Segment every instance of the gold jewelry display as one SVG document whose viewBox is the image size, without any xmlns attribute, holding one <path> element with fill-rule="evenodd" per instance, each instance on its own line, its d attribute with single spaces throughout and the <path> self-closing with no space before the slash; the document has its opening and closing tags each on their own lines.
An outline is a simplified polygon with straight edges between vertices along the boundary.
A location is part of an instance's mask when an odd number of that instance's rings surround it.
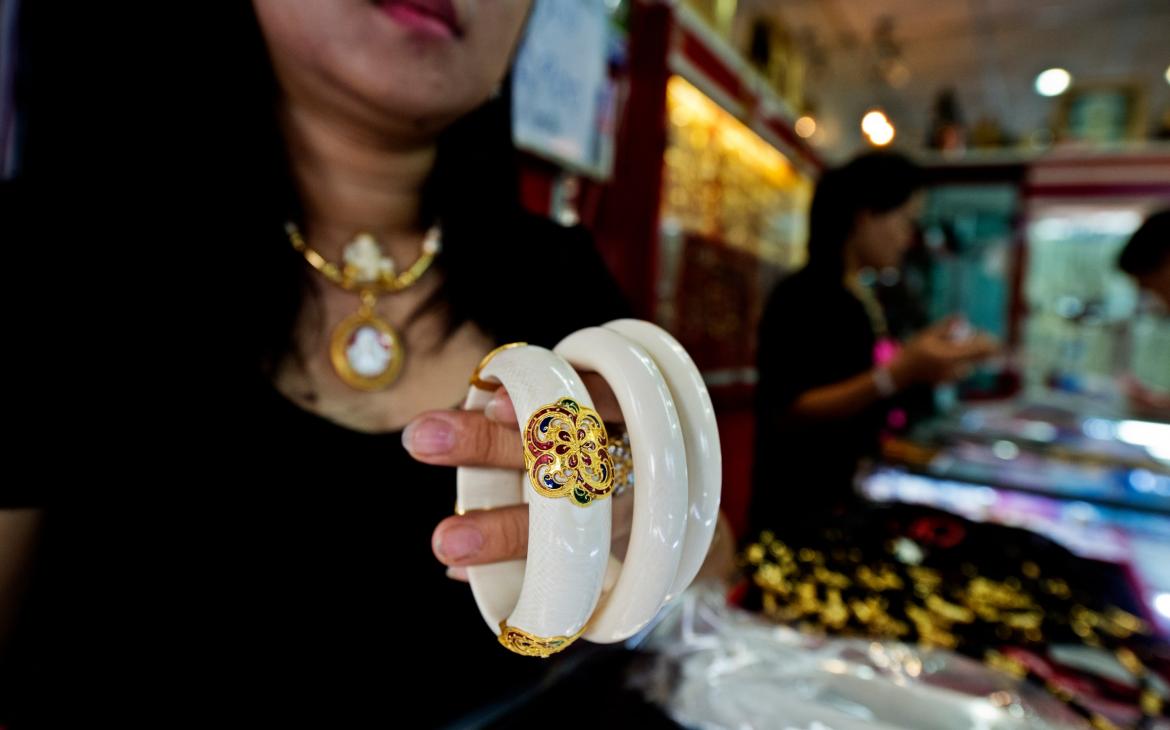
<svg viewBox="0 0 1170 730">
<path fill-rule="evenodd" d="M 410 267 L 399 273 L 392 259 L 384 255 L 377 241 L 369 233 L 360 233 L 345 247 L 341 266 L 329 261 L 305 242 L 296 225 L 288 222 L 285 229 L 293 248 L 303 255 L 307 263 L 332 283 L 359 296 L 360 303 L 358 311 L 343 320 L 333 331 L 330 342 L 330 360 L 337 374 L 348 386 L 365 391 L 375 391 L 387 388 L 398 378 L 405 359 L 404 343 L 400 335 L 392 326 L 377 315 L 375 308 L 379 296 L 399 292 L 415 284 L 428 270 L 441 249 L 439 226 L 432 226 L 425 235 L 420 256 Z"/>
</svg>

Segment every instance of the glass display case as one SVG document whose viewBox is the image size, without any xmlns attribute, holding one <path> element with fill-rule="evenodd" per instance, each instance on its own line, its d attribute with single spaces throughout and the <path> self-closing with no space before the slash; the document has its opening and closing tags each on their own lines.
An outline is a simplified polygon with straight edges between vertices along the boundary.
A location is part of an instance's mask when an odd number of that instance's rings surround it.
<svg viewBox="0 0 1170 730">
<path fill-rule="evenodd" d="M 1120 405 L 1119 377 L 1131 376 L 1148 388 L 1170 393 L 1170 318 L 1139 307 L 1139 294 L 1131 281 L 1116 266 L 1117 255 L 1146 215 L 1146 206 L 1119 204 L 1048 205 L 1037 208 L 1032 214 L 1028 232 L 1028 266 L 1024 289 L 1027 305 L 1023 344 L 1025 383 L 1032 390 L 1048 388 L 1093 395 Z"/>
</svg>

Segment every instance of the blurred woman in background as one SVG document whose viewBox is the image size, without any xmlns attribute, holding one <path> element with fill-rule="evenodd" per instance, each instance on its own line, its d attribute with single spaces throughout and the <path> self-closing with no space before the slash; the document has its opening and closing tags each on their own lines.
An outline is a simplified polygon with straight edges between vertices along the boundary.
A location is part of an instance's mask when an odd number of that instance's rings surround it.
<svg viewBox="0 0 1170 730">
<path fill-rule="evenodd" d="M 911 162 L 893 153 L 870 153 L 825 173 L 818 183 L 810 212 L 809 262 L 803 269 L 779 283 L 770 297 L 759 329 L 756 454 L 751 519 L 756 528 L 787 529 L 820 528 L 854 504 L 853 477 L 864 457 L 875 455 L 895 397 L 916 386 L 937 384 L 961 378 L 976 363 L 992 354 L 995 346 L 987 336 L 962 331 L 956 320 L 939 321 L 901 345 L 891 338 L 884 313 L 873 294 L 858 281 L 864 269 L 880 271 L 898 265 L 914 240 L 919 201 L 920 173 Z"/>
</svg>

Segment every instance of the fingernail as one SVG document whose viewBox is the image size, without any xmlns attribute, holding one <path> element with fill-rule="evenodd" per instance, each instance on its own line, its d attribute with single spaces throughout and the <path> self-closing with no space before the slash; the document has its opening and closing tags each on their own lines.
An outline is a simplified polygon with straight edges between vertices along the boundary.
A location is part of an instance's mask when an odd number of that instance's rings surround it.
<svg viewBox="0 0 1170 730">
<path fill-rule="evenodd" d="M 479 530 L 469 526 L 463 526 L 450 528 L 441 534 L 435 547 L 439 556 L 446 560 L 456 561 L 465 559 L 477 553 L 483 547 L 484 539 Z"/>
<path fill-rule="evenodd" d="M 446 576 L 450 579 L 464 582 L 468 581 L 467 567 L 455 566 L 447 569 L 446 572 Z"/>
<path fill-rule="evenodd" d="M 411 422 L 404 430 L 402 436 L 403 446 L 413 454 L 428 456 L 444 454 L 450 451 L 454 445 L 454 431 L 450 424 L 438 419 L 428 418 L 421 421 Z"/>
<path fill-rule="evenodd" d="M 490 420 L 501 420 L 501 409 L 505 407 L 505 402 L 508 397 L 503 391 L 495 393 L 484 409 L 484 415 Z"/>
</svg>

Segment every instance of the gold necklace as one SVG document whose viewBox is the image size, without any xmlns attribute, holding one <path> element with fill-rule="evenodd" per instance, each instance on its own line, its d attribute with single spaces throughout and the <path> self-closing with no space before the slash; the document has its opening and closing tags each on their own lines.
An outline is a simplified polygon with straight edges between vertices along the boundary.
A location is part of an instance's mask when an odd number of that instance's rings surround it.
<svg viewBox="0 0 1170 730">
<path fill-rule="evenodd" d="M 404 343 L 398 332 L 376 314 L 375 308 L 378 296 L 403 291 L 416 283 L 430 267 L 441 248 L 439 226 L 431 226 L 424 239 L 420 256 L 409 268 L 398 274 L 391 258 L 384 255 L 374 237 L 367 233 L 360 233 L 345 247 L 342 267 L 329 261 L 306 244 L 296 225 L 288 222 L 285 229 L 293 248 L 303 255 L 307 263 L 331 282 L 348 291 L 357 293 L 361 302 L 358 311 L 344 319 L 333 331 L 330 344 L 330 358 L 336 374 L 349 386 L 364 391 L 375 391 L 387 388 L 398 378 L 405 359 Z"/>
<path fill-rule="evenodd" d="M 846 287 L 863 305 L 875 336 L 879 340 L 889 335 L 888 326 L 884 311 L 876 295 L 871 288 L 860 282 L 856 276 L 851 277 L 847 276 L 844 281 Z"/>
</svg>

